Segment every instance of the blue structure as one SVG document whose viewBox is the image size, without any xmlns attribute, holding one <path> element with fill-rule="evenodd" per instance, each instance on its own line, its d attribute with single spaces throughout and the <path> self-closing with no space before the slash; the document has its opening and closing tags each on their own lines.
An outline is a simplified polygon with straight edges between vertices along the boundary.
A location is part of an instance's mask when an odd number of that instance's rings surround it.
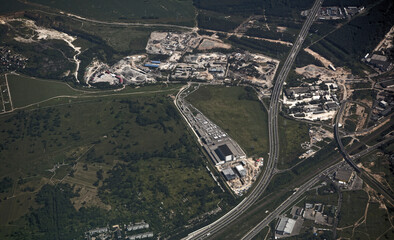
<svg viewBox="0 0 394 240">
<path fill-rule="evenodd" d="M 160 61 L 156 61 L 152 60 L 151 63 L 156 64 L 160 64 L 162 62 Z"/>
<path fill-rule="evenodd" d="M 158 68 L 159 66 L 160 65 L 152 64 L 146 64 L 143 66 L 151 68 Z"/>
</svg>

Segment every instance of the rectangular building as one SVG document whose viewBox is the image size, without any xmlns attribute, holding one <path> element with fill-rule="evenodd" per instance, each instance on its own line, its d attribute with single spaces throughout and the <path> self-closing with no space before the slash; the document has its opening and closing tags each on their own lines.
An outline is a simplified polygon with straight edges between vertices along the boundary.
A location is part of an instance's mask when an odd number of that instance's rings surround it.
<svg viewBox="0 0 394 240">
<path fill-rule="evenodd" d="M 224 145 L 220 145 L 215 151 L 221 160 L 228 161 L 232 161 L 233 159 L 233 154 L 232 152 L 227 145 L 228 144 L 222 144 Z"/>
</svg>

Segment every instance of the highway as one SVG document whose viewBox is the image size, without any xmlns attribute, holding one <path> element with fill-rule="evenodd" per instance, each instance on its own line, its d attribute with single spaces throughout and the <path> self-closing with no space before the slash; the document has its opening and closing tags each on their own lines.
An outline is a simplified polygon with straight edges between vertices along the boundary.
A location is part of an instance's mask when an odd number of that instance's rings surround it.
<svg viewBox="0 0 394 240">
<path fill-rule="evenodd" d="M 248 240 L 252 239 L 267 226 L 271 222 L 277 218 L 278 218 L 280 214 L 288 208 L 307 191 L 319 182 L 320 178 L 324 176 L 332 173 L 344 165 L 345 164 L 343 161 L 329 167 L 299 187 L 297 191 L 289 197 L 278 207 L 252 229 L 241 239 L 244 240 Z"/>
<path fill-rule="evenodd" d="M 264 229 L 269 223 L 278 218 L 280 214 L 288 208 L 307 191 L 318 182 L 321 177 L 329 175 L 336 171 L 347 163 L 345 161 L 341 161 L 327 168 L 320 173 L 315 176 L 302 185 L 296 192 L 287 199 L 277 208 L 273 211 L 264 219 L 259 223 L 244 236 L 241 240 L 246 240 L 251 239 Z M 392 138 L 389 138 L 370 147 L 370 148 L 375 149 L 388 141 L 392 140 Z M 352 159 L 354 160 L 368 154 L 371 151 L 363 151 L 359 153 Z"/>
<path fill-rule="evenodd" d="M 344 146 L 343 146 L 339 132 L 339 120 L 341 115 L 342 115 L 346 105 L 347 101 L 346 100 L 342 101 L 341 106 L 337 114 L 336 121 L 334 129 L 334 135 L 340 151 L 346 161 L 350 166 L 354 168 L 356 172 L 358 172 L 360 177 L 375 190 L 383 195 L 386 199 L 392 203 L 394 203 L 394 195 L 391 190 L 388 189 L 384 186 L 378 181 L 369 174 L 361 169 L 355 164 L 354 159 L 356 158 L 352 158 L 348 153 Z M 362 154 L 366 154 L 370 152 L 376 148 L 377 147 L 370 147 L 363 151 Z M 360 157 L 361 155 L 361 152 L 353 156 Z M 388 141 L 390 140 L 385 140 Z"/>
<path fill-rule="evenodd" d="M 282 91 L 283 85 L 298 53 L 299 52 L 312 24 L 316 18 L 319 9 L 322 3 L 322 0 L 316 0 L 288 56 L 276 80 L 272 93 L 268 115 L 269 140 L 270 144 L 269 157 L 266 170 L 262 174 L 262 175 L 255 184 L 249 195 L 244 198 L 239 204 L 223 216 L 214 222 L 204 227 L 189 234 L 185 239 L 204 239 L 209 237 L 218 232 L 240 216 L 254 204 L 265 190 L 274 174 L 274 170 L 276 167 L 279 155 L 278 117 L 279 99 Z"/>
</svg>

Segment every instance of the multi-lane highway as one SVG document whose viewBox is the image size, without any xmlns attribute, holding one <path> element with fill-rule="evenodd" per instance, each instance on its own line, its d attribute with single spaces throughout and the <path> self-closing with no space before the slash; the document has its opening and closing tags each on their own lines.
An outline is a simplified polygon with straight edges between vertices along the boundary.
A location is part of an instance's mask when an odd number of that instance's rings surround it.
<svg viewBox="0 0 394 240">
<path fill-rule="evenodd" d="M 289 197 L 279 206 L 273 211 L 265 218 L 246 234 L 241 240 L 249 240 L 256 236 L 260 232 L 271 222 L 275 219 L 278 218 L 280 214 L 288 208 L 307 191 L 319 182 L 320 178 L 327 175 L 331 174 L 345 164 L 343 161 L 329 167 L 308 181 L 298 188 L 296 192 Z"/>
<path fill-rule="evenodd" d="M 265 190 L 269 183 L 272 177 L 278 160 L 279 150 L 278 123 L 278 116 L 279 100 L 282 90 L 284 81 L 285 81 L 299 51 L 309 31 L 310 27 L 316 18 L 319 9 L 322 3 L 322 0 L 316 0 L 299 34 L 276 80 L 272 93 L 268 115 L 268 121 L 270 149 L 269 153 L 270 153 L 266 169 L 262 174 L 261 178 L 255 183 L 255 187 L 251 190 L 250 194 L 243 199 L 244 200 L 226 214 L 211 224 L 189 234 L 185 239 L 203 239 L 211 236 L 230 224 L 252 206 Z"/>
<path fill-rule="evenodd" d="M 318 174 L 298 188 L 297 192 L 296 192 L 287 199 L 277 208 L 273 211 L 265 218 L 246 234 L 242 239 L 243 240 L 251 239 L 259 233 L 263 229 L 272 221 L 277 218 L 278 218 L 281 213 L 288 208 L 301 196 L 313 186 L 318 182 L 321 177 L 329 175 L 336 171 L 345 165 L 346 165 L 346 161 L 341 161 L 327 168 Z M 363 156 L 367 155 L 370 151 L 361 151 L 361 152 L 353 156 L 353 161 Z M 388 141 L 393 140 L 390 138 L 369 147 L 375 149 Z"/>
<path fill-rule="evenodd" d="M 344 158 L 350 166 L 354 168 L 360 174 L 359 176 L 370 185 L 377 191 L 384 195 L 389 202 L 394 203 L 394 193 L 389 189 L 388 189 L 375 179 L 366 172 L 361 169 L 356 165 L 354 161 L 356 155 L 357 157 L 361 156 L 361 152 L 352 157 L 350 156 L 344 146 L 343 146 L 339 132 L 339 120 L 345 108 L 347 101 L 343 101 L 339 110 L 337 114 L 336 121 L 334 129 L 334 132 L 335 138 L 339 147 L 339 149 Z M 374 146 L 373 148 L 369 148 L 362 152 L 366 154 L 374 149 Z M 389 141 L 388 139 L 387 142 Z"/>
</svg>

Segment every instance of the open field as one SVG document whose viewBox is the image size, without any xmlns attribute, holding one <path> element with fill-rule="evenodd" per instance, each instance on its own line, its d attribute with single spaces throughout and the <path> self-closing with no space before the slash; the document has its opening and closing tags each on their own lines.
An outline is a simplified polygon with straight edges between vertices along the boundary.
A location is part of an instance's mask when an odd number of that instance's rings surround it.
<svg viewBox="0 0 394 240">
<path fill-rule="evenodd" d="M 8 74 L 7 76 L 14 107 L 21 107 L 48 99 L 52 97 L 59 96 L 75 96 L 81 94 L 81 93 L 73 89 L 68 85 L 66 83 L 39 79 L 20 75 Z"/>
<path fill-rule="evenodd" d="M 390 157 L 393 153 L 392 147 L 394 147 L 394 143 L 390 143 L 392 144 L 382 146 L 380 149 L 373 151 L 359 160 L 362 164 L 365 169 L 372 174 L 377 177 L 382 184 L 391 189 L 394 189 L 394 181 L 393 166 L 390 161 Z"/>
<path fill-rule="evenodd" d="M 63 104 L 91 101 L 88 99 L 111 97 L 117 95 L 125 96 L 130 95 L 141 95 L 153 93 L 167 92 L 170 93 L 179 89 L 180 85 L 175 84 L 170 86 L 160 84 L 145 86 L 143 88 L 126 86 L 124 89 L 102 91 L 95 89 L 81 88 L 77 89 L 72 87 L 66 83 L 55 81 L 30 77 L 22 75 L 8 74 L 7 76 L 13 101 L 14 107 L 19 108 L 38 103 L 40 107 Z"/>
<path fill-rule="evenodd" d="M 78 209 L 100 208 L 106 219 L 100 218 L 105 224 L 144 220 L 150 223 L 155 233 L 168 234 L 185 225 L 188 220 L 216 208 L 220 198 L 226 198 L 227 194 L 221 192 L 203 165 L 204 157 L 187 130 L 168 96 L 177 90 L 177 86 L 171 91 L 147 93 L 133 96 L 133 89 L 125 90 L 125 96 L 115 96 L 110 94 L 106 97 L 95 96 L 86 101 L 86 99 L 67 100 L 60 104 L 17 112 L 0 116 L 0 128 L 1 148 L 0 162 L 3 166 L 0 170 L 0 180 L 7 177 L 12 179 L 13 187 L 0 193 L 1 201 L 0 214 L 7 217 L 2 218 L 0 229 L 1 238 L 14 231 L 14 227 L 26 224 L 20 217 L 31 212 L 43 217 L 50 213 L 43 213 L 34 200 L 37 193 L 44 194 L 40 189 L 44 186 L 67 183 L 72 185 L 76 195 L 65 196 L 62 201 L 68 201 Z M 76 211 L 74 215 L 85 214 L 85 218 L 75 221 L 75 231 L 79 233 L 89 227 L 88 222 L 82 219 L 89 219 L 90 213 Z M 54 82 L 43 82 L 55 91 L 62 92 L 65 85 Z M 35 228 L 42 228 L 38 223 L 31 228 L 17 230 L 21 235 L 30 232 L 37 237 Z M 40 239 L 52 239 L 45 233 Z M 162 86 L 153 86 L 148 89 L 160 89 Z M 46 193 L 58 190 L 50 188 Z M 60 229 L 65 233 L 71 229 Z M 144 87 L 137 90 L 143 92 Z M 108 209 L 117 209 L 117 212 Z M 226 204 L 225 200 L 220 204 Z"/>
<path fill-rule="evenodd" d="M 280 152 L 279 156 L 280 156 L 278 163 L 278 168 L 281 169 L 287 168 L 292 166 L 298 162 L 302 160 L 297 157 L 299 156 L 307 150 L 302 149 L 301 144 L 305 142 L 309 142 L 310 138 L 309 137 L 309 128 L 308 124 L 301 122 L 290 120 L 279 115 L 278 124 L 279 128 Z"/>
<path fill-rule="evenodd" d="M 226 131 L 246 152 L 248 156 L 253 156 L 258 157 L 263 156 L 267 156 L 268 146 L 267 112 L 258 100 L 253 89 L 248 90 L 242 87 L 201 86 L 198 90 L 190 95 L 187 99 L 190 102 L 216 124 Z"/>
<path fill-rule="evenodd" d="M 348 226 L 353 224 L 363 216 L 368 200 L 368 195 L 365 191 L 361 190 L 357 190 L 359 191 L 351 191 L 343 192 L 343 199 L 339 221 L 338 227 L 343 227 Z"/>
<path fill-rule="evenodd" d="M 391 222 L 392 222 L 393 218 L 391 211 L 383 204 L 383 205 L 376 201 L 376 198 L 368 198 L 368 194 L 365 191 L 352 191 L 343 193 L 343 202 L 341 210 L 338 232 L 338 236 L 343 238 L 360 239 L 368 238 L 369 239 L 391 239 L 394 235 Z"/>
<path fill-rule="evenodd" d="M 122 0 L 118 0 L 109 2 L 104 0 L 90 0 L 81 2 L 75 0 L 71 1 L 59 0 L 61 1 L 38 0 L 29 0 L 29 2 L 36 3 L 66 12 L 97 20 L 128 22 L 133 21 L 155 23 L 170 23 L 174 24 L 192 26 L 194 17 L 194 8 L 191 0 L 181 1 L 177 0 L 165 1 L 152 1 L 136 0 L 132 1 Z"/>
</svg>

